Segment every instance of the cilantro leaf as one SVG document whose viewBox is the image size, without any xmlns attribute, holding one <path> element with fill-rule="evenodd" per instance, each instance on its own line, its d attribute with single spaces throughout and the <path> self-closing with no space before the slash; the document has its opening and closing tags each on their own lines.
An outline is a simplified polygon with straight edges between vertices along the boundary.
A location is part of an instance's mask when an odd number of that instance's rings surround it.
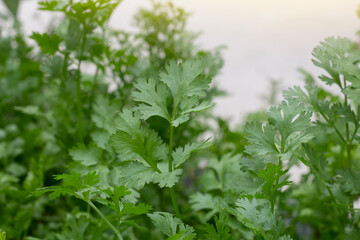
<svg viewBox="0 0 360 240">
<path fill-rule="evenodd" d="M 246 226 L 251 229 L 257 234 L 261 234 L 262 236 L 266 237 L 266 231 L 271 230 L 271 226 L 274 225 L 275 220 L 273 215 L 271 212 L 269 204 L 267 201 L 261 200 L 254 198 L 250 199 L 246 198 L 241 198 L 236 201 L 236 209 L 235 214 L 238 220 Z M 267 239 L 269 238 L 264 238 Z"/>
<path fill-rule="evenodd" d="M 117 130 L 116 134 L 111 136 L 111 141 L 113 145 L 118 153 L 126 155 L 130 154 L 135 155 L 136 159 L 131 160 L 138 160 L 146 162 L 146 163 L 157 171 L 160 172 L 157 166 L 157 162 L 160 160 L 165 160 L 167 157 L 168 150 L 166 146 L 158 135 L 155 131 L 142 124 L 140 117 L 140 113 L 129 109 L 124 109 L 117 117 L 115 120 L 115 125 Z"/>
<path fill-rule="evenodd" d="M 218 204 L 217 200 L 219 200 L 218 197 L 215 201 L 215 198 L 211 195 L 207 193 L 203 194 L 203 193 L 198 192 L 196 193 L 191 195 L 190 198 L 189 203 L 191 204 L 191 208 L 196 211 L 206 210 L 208 211 L 202 218 L 201 216 L 201 221 L 205 222 L 211 219 L 213 216 L 221 211 L 220 204 Z"/>
<path fill-rule="evenodd" d="M 108 143 L 110 139 L 110 134 L 108 132 L 104 131 L 95 131 L 91 133 L 91 138 L 95 145 L 100 148 L 104 150 L 108 150 Z"/>
<path fill-rule="evenodd" d="M 150 183 L 152 180 L 154 172 L 155 172 L 153 168 L 144 165 L 140 163 L 132 162 L 128 164 L 119 168 L 118 167 L 119 172 L 117 177 L 118 177 L 120 182 L 123 182 L 126 186 L 138 189 L 142 188 L 144 185 Z"/>
<path fill-rule="evenodd" d="M 54 186 L 46 187 L 38 189 L 31 194 L 35 196 L 39 196 L 45 193 L 50 193 L 49 196 L 51 200 L 60 197 L 61 195 L 65 195 L 74 196 L 81 199 L 85 201 L 91 199 L 91 197 L 100 191 L 93 186 L 99 183 L 99 177 L 96 172 L 91 172 L 87 174 L 82 178 L 79 173 L 73 172 L 70 174 L 66 174 L 56 175 L 55 178 L 57 180 L 63 180 L 62 184 L 58 186 Z"/>
<path fill-rule="evenodd" d="M 171 187 L 175 185 L 178 181 L 182 171 L 181 169 L 177 169 L 171 172 L 158 172 L 153 168 L 140 163 L 132 162 L 120 168 L 120 181 L 125 183 L 125 185 L 131 187 L 139 189 L 143 187 L 145 184 L 154 183 L 158 184 L 160 188 L 167 187 Z"/>
<path fill-rule="evenodd" d="M 143 203 L 137 204 L 139 205 L 135 205 L 132 203 L 123 203 L 120 212 L 120 216 L 127 215 L 134 215 L 132 216 L 142 215 L 147 213 L 152 210 L 152 207 Z"/>
<path fill-rule="evenodd" d="M 215 226 L 213 225 L 208 224 L 206 228 L 206 233 L 205 235 L 206 239 L 219 240 L 228 240 L 232 239 L 232 237 L 230 233 L 230 229 L 228 225 L 227 224 L 227 217 L 223 216 L 225 215 L 220 215 L 220 217 L 219 219 L 216 215 L 214 219 L 215 221 Z"/>
<path fill-rule="evenodd" d="M 56 53 L 59 49 L 59 45 L 62 41 L 61 37 L 55 33 L 50 35 L 47 33 L 40 34 L 40 33 L 35 32 L 29 37 L 35 40 L 37 42 L 43 53 L 52 55 Z"/>
<path fill-rule="evenodd" d="M 310 117 L 311 119 L 311 112 L 307 112 L 304 105 L 293 100 L 287 102 L 283 101 L 278 107 L 271 107 L 267 115 L 269 116 L 268 123 L 263 127 L 261 123 L 258 122 L 246 124 L 245 131 L 250 145 L 246 146 L 246 152 L 254 156 L 280 157 L 282 159 L 290 159 L 294 152 L 296 150 L 300 147 L 302 143 L 305 143 L 311 140 L 314 136 L 307 131 L 311 126 Z"/>
<path fill-rule="evenodd" d="M 326 70 L 329 76 L 321 75 L 320 79 L 329 85 L 335 84 L 342 88 L 341 78 L 340 77 L 341 73 L 337 67 L 338 64 L 342 64 L 342 62 L 348 58 L 350 52 L 358 48 L 357 44 L 353 42 L 346 38 L 338 38 L 330 37 L 325 39 L 325 41 L 321 42 L 319 46 L 314 49 L 312 54 L 314 57 L 313 62 L 316 66 L 320 67 L 325 70 Z"/>
<path fill-rule="evenodd" d="M 115 104 L 111 103 L 109 99 L 108 98 L 101 95 L 98 95 L 95 100 L 95 103 L 93 107 L 93 113 L 91 117 L 93 122 L 95 123 L 97 127 L 106 131 L 110 134 L 112 134 L 116 131 L 113 125 L 113 119 L 118 110 L 117 106 Z"/>
<path fill-rule="evenodd" d="M 198 104 L 199 100 L 206 96 L 206 91 L 209 87 L 211 79 L 205 77 L 204 74 L 205 67 L 201 60 L 189 60 L 179 64 L 173 60 L 165 67 L 167 71 L 160 73 L 160 80 L 168 86 L 171 92 L 173 99 L 173 111 L 174 113 L 171 117 L 171 124 L 176 127 L 182 123 L 188 121 L 190 113 L 204 110 L 212 107 L 213 105 L 209 101 L 205 101 Z"/>
<path fill-rule="evenodd" d="M 171 122 L 171 118 L 167 108 L 166 98 L 167 100 L 168 91 L 165 85 L 161 82 L 157 82 L 153 79 L 149 79 L 147 82 L 144 78 L 140 78 L 134 85 L 137 91 L 133 91 L 132 95 L 135 101 L 143 103 L 136 107 L 140 111 L 142 115 L 142 119 L 146 120 L 147 119 L 152 116 L 159 116 Z"/>
<path fill-rule="evenodd" d="M 152 181 L 158 184 L 160 188 L 167 187 L 173 187 L 179 180 L 180 174 L 181 176 L 182 171 L 181 169 L 177 169 L 170 172 L 162 172 L 160 173 L 156 172 L 154 173 Z"/>
<path fill-rule="evenodd" d="M 39 8 L 40 10 L 55 11 L 64 11 L 68 5 L 70 1 L 68 0 L 60 0 L 62 1 L 56 0 L 46 0 L 42 1 L 39 1 Z"/>
<path fill-rule="evenodd" d="M 249 145 L 246 146 L 246 152 L 252 155 L 259 155 L 261 156 L 269 154 L 275 155 L 279 153 L 279 151 L 275 142 L 276 129 L 272 125 L 266 124 L 263 128 L 262 123 L 258 122 L 249 122 L 251 123 L 246 123 L 245 128 L 245 132 L 247 135 L 247 140 L 249 141 Z"/>
<path fill-rule="evenodd" d="M 195 232 L 193 228 L 189 226 L 184 224 L 181 220 L 175 217 L 172 214 L 164 212 L 156 212 L 152 214 L 147 214 L 150 218 L 154 225 L 158 228 L 159 228 L 162 233 L 169 237 L 172 237 L 177 236 L 174 238 L 169 238 L 172 239 L 194 239 L 196 235 Z"/>
<path fill-rule="evenodd" d="M 311 116 L 311 112 L 306 112 L 303 104 L 298 103 L 291 101 L 287 102 L 283 101 L 278 107 L 271 107 L 268 113 L 269 117 L 269 122 L 275 126 L 280 133 L 280 142 L 278 143 L 280 147 L 279 152 L 286 158 L 290 158 L 291 154 L 291 151 L 295 150 L 303 143 L 307 142 L 313 138 L 312 134 L 307 132 L 308 128 L 311 127 L 310 120 Z"/>
<path fill-rule="evenodd" d="M 74 161 L 79 161 L 82 165 L 86 166 L 90 166 L 94 165 L 98 163 L 101 157 L 101 150 L 92 144 L 87 147 L 83 144 L 80 144 L 76 147 L 74 147 L 68 151 L 70 155 Z"/>
<path fill-rule="evenodd" d="M 265 181 L 263 185 L 262 183 L 262 190 L 271 202 L 275 202 L 276 201 L 276 197 L 277 191 L 281 188 L 286 185 L 288 185 L 292 182 L 286 180 L 286 176 L 284 175 L 288 172 L 283 170 L 282 171 L 282 166 L 273 164 L 269 163 L 271 164 L 268 164 L 265 170 L 260 170 L 258 174 L 259 177 L 264 179 Z"/>
<path fill-rule="evenodd" d="M 195 142 L 190 144 L 187 144 L 183 147 L 179 147 L 174 150 L 172 154 L 172 156 L 174 160 L 174 164 L 175 168 L 179 168 L 185 161 L 189 159 L 191 154 L 195 152 L 209 147 L 212 143 L 210 142 L 210 138 L 206 139 L 199 142 Z"/>
</svg>

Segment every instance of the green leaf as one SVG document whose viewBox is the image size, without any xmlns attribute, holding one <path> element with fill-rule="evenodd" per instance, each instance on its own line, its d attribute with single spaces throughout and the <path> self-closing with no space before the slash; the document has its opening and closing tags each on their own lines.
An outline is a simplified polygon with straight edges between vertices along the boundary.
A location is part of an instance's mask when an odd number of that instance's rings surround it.
<svg viewBox="0 0 360 240">
<path fill-rule="evenodd" d="M 162 233 L 169 237 L 174 237 L 176 234 L 181 233 L 175 238 L 171 238 L 174 239 L 192 239 L 196 237 L 195 232 L 193 228 L 184 224 L 181 220 L 175 217 L 172 214 L 164 212 L 156 212 L 152 214 L 147 214 L 150 218 L 154 225 L 158 228 L 159 228 Z M 182 238 L 177 238 L 181 236 Z"/>
<path fill-rule="evenodd" d="M 141 118 L 145 120 L 152 116 L 159 116 L 165 119 L 170 122 L 171 120 L 170 114 L 168 112 L 166 100 L 168 95 L 168 91 L 163 83 L 157 82 L 153 79 L 146 80 L 141 77 L 134 85 L 137 91 L 133 91 L 132 95 L 135 101 L 143 103 L 136 107 L 141 113 Z"/>
<path fill-rule="evenodd" d="M 155 131 L 142 124 L 139 112 L 134 112 L 128 109 L 124 109 L 118 116 L 115 120 L 116 129 L 118 130 L 115 134 L 111 136 L 111 141 L 117 152 L 126 156 L 127 155 L 131 158 L 127 160 L 137 160 L 141 162 L 145 162 L 155 170 L 160 172 L 157 166 L 157 162 L 160 160 L 165 160 L 167 157 L 168 150 L 166 146 L 158 135 Z"/>
<path fill-rule="evenodd" d="M 280 157 L 282 159 L 288 160 L 301 145 L 311 140 L 313 136 L 308 130 L 311 126 L 310 118 L 312 114 L 309 112 L 305 111 L 305 105 L 294 100 L 289 100 L 289 102 L 284 101 L 277 107 L 271 107 L 267 115 L 269 116 L 268 123 L 263 127 L 261 123 L 258 122 L 246 124 L 245 129 L 247 136 L 247 138 L 250 144 L 246 146 L 246 152 L 254 156 Z"/>
<path fill-rule="evenodd" d="M 62 185 L 67 186 L 69 186 L 80 189 L 81 188 L 83 187 L 80 174 L 76 172 L 72 172 L 71 174 L 66 174 L 56 175 L 54 178 L 54 179 L 59 180 L 63 180 L 63 181 Z"/>
<path fill-rule="evenodd" d="M 179 147 L 174 150 L 172 154 L 172 156 L 174 160 L 174 164 L 175 168 L 179 168 L 184 162 L 190 158 L 191 154 L 195 152 L 209 147 L 212 143 L 210 142 L 210 138 L 206 139 L 199 142 L 195 142 L 190 144 L 187 144 L 183 147 Z"/>
<path fill-rule="evenodd" d="M 215 209 L 215 206 L 213 197 L 209 194 L 205 194 L 198 192 L 196 193 L 191 195 L 190 198 L 189 202 L 191 205 L 192 209 L 193 209 L 196 211 L 207 209 Z"/>
<path fill-rule="evenodd" d="M 39 10 L 56 11 L 64 11 L 68 5 L 69 4 L 69 0 L 49 0 L 45 1 L 39 1 Z"/>
<path fill-rule="evenodd" d="M 220 212 L 222 212 L 230 208 L 229 206 L 223 198 L 215 196 L 213 196 L 207 193 L 202 193 L 198 192 L 196 193 L 191 195 L 189 203 L 191 204 L 191 208 L 198 212 L 199 211 L 208 211 L 205 215 L 201 216 L 200 221 L 204 222 L 204 223 L 208 221 L 216 214 Z"/>
<path fill-rule="evenodd" d="M 205 100 L 203 101 L 198 105 L 192 108 L 189 108 L 183 111 L 182 113 L 185 114 L 194 112 L 198 112 L 206 110 L 211 108 L 215 106 L 215 103 L 211 103 L 209 100 Z"/>
<path fill-rule="evenodd" d="M 297 101 L 297 103 L 305 104 L 306 110 L 311 111 L 317 111 L 319 102 L 318 96 L 318 92 L 319 90 L 317 86 L 313 84 L 308 83 L 307 82 L 305 86 L 306 92 L 300 87 L 298 86 L 294 86 L 294 87 L 284 91 L 284 97 L 289 101 Z"/>
<path fill-rule="evenodd" d="M 342 91 L 345 94 L 352 100 L 354 104 L 360 105 L 360 81 L 353 81 L 351 86 L 348 87 Z"/>
<path fill-rule="evenodd" d="M 351 57 L 351 52 L 358 49 L 358 47 L 356 43 L 346 38 L 338 38 L 330 37 L 321 42 L 313 51 L 312 55 L 314 56 L 313 63 L 317 66 L 327 71 L 328 76 L 324 75 L 320 76 L 320 79 L 329 85 L 336 84 L 340 87 L 342 86 L 340 75 L 343 74 L 339 70 L 342 68 L 337 66 L 340 65 L 349 57 Z"/>
<path fill-rule="evenodd" d="M 101 191 L 111 198 L 111 201 L 110 201 L 103 197 L 96 200 L 100 203 L 103 204 L 104 204 L 104 202 L 120 216 L 121 210 L 123 207 L 121 201 L 125 197 L 131 194 L 131 191 L 127 188 L 124 186 L 115 186 L 112 188 L 100 189 Z M 132 203 L 128 203 L 132 205 L 134 204 Z"/>
<path fill-rule="evenodd" d="M 222 156 L 219 159 L 213 158 L 208 161 L 208 168 L 201 179 L 201 182 L 205 191 L 210 191 L 217 190 L 225 193 L 229 191 L 234 193 L 243 194 L 255 194 L 258 190 L 260 182 L 258 178 L 254 178 L 249 171 L 245 172 L 242 170 L 244 167 L 244 160 L 247 160 L 243 158 L 242 159 L 240 154 L 233 154 L 229 153 Z M 253 165 L 259 165 L 258 162 L 262 163 L 262 161 L 257 161 L 252 159 Z M 237 183 L 242 182 L 242 185 Z"/>
<path fill-rule="evenodd" d="M 203 62 L 200 60 L 189 60 L 182 63 L 177 63 L 176 61 L 172 61 L 165 67 L 167 71 L 160 73 L 160 80 L 168 86 L 172 94 L 173 100 L 173 108 L 175 114 L 172 118 L 172 125 L 176 127 L 180 124 L 186 122 L 189 118 L 189 113 L 201 111 L 209 108 L 213 106 L 208 100 L 198 104 L 199 100 L 206 96 L 206 91 L 209 87 L 211 79 L 205 77 L 204 72 L 205 68 Z"/>
<path fill-rule="evenodd" d="M 53 200 L 60 197 L 62 195 L 67 196 L 65 195 L 69 195 L 73 196 L 75 194 L 74 191 L 71 190 L 67 188 L 65 188 L 61 186 L 49 186 L 51 187 L 47 187 L 38 189 L 31 194 L 36 197 L 37 197 L 46 193 L 50 193 L 49 196 L 50 200 Z"/>
<path fill-rule="evenodd" d="M 359 184 L 358 184 L 360 180 L 360 176 L 359 172 L 353 172 L 341 170 L 338 171 L 339 175 L 340 173 L 339 183 L 340 181 L 345 192 L 349 193 L 352 195 L 356 195 L 360 194 L 360 188 Z"/>
<path fill-rule="evenodd" d="M 176 127 L 190 119 L 190 113 L 194 112 L 198 112 L 212 108 L 212 107 L 216 105 L 207 100 L 205 100 L 198 105 L 199 106 L 191 107 L 194 106 L 193 102 L 190 102 L 190 104 L 188 107 L 184 107 L 185 110 L 181 112 L 181 115 L 180 115 L 175 119 L 172 121 L 172 125 L 175 127 Z M 182 102 L 185 103 L 186 103 L 186 101 Z"/>
<path fill-rule="evenodd" d="M 130 215 L 135 216 L 146 214 L 153 209 L 152 208 L 152 207 L 143 203 L 137 204 L 139 205 L 135 205 L 132 203 L 123 203 L 122 206 L 120 213 L 120 216 L 126 215 Z"/>
<path fill-rule="evenodd" d="M 181 176 L 182 171 L 181 169 L 177 169 L 171 172 L 160 172 L 162 173 L 155 172 L 152 179 L 153 182 L 158 184 L 160 188 L 169 187 L 173 187 L 179 180 L 180 174 Z"/>
<path fill-rule="evenodd" d="M 63 227 L 64 231 L 60 234 L 57 234 L 57 238 L 60 240 L 71 239 L 80 239 L 87 233 L 85 233 L 88 228 L 90 224 L 90 216 L 84 213 L 71 214 L 67 213 L 65 220 L 65 223 Z"/>
<path fill-rule="evenodd" d="M 43 53 L 52 55 L 56 53 L 59 49 L 59 45 L 62 41 L 62 39 L 56 34 L 48 35 L 50 34 L 46 33 L 41 34 L 36 32 L 32 32 L 34 33 L 29 37 L 35 40 L 37 42 Z"/>
<path fill-rule="evenodd" d="M 110 134 L 112 134 L 116 132 L 113 122 L 115 115 L 118 111 L 118 107 L 114 104 L 110 102 L 108 98 L 101 95 L 97 95 L 93 109 L 93 113 L 91 117 L 93 121 L 96 125 L 97 127 L 106 131 Z"/>
<path fill-rule="evenodd" d="M 83 178 L 83 186 L 93 186 L 99 183 L 100 179 L 98 173 L 94 171 L 92 172 L 90 172 L 86 174 Z M 65 186 L 65 181 L 64 184 Z"/>
<path fill-rule="evenodd" d="M 187 98 L 192 96 L 205 97 L 205 91 L 208 87 L 210 80 L 200 77 L 204 70 L 204 66 L 202 61 L 198 60 L 189 60 L 179 64 L 172 60 L 166 67 L 166 72 L 160 73 L 160 80 L 168 86 L 171 91 L 175 101 L 175 106 L 179 105 L 179 103 Z"/>
<path fill-rule="evenodd" d="M 167 187 L 172 187 L 177 183 L 182 172 L 182 170 L 178 169 L 171 172 L 157 172 L 152 168 L 144 165 L 140 163 L 135 163 L 133 162 L 121 167 L 120 171 L 121 177 L 120 176 L 121 182 L 124 182 L 126 186 L 133 187 L 138 189 L 143 187 L 146 184 L 150 183 L 150 182 L 158 184 L 160 188 Z"/>
<path fill-rule="evenodd" d="M 260 170 L 258 174 L 259 177 L 264 179 L 265 181 L 263 185 L 262 186 L 262 190 L 271 202 L 275 202 L 276 200 L 276 194 L 278 190 L 282 187 L 291 183 L 290 181 L 286 181 L 286 176 L 284 175 L 288 172 L 283 170 L 282 169 L 282 165 L 278 165 L 272 164 L 271 163 L 267 165 L 266 170 Z"/>
<path fill-rule="evenodd" d="M 76 147 L 73 147 L 69 152 L 70 155 L 74 161 L 79 161 L 82 165 L 86 166 L 90 166 L 94 165 L 98 163 L 101 157 L 101 150 L 92 144 L 90 144 L 87 148 L 84 144 L 80 144 Z"/>
<path fill-rule="evenodd" d="M 128 164 L 119 168 L 120 173 L 119 174 L 119 181 L 126 185 L 125 186 L 133 188 L 138 189 L 142 188 L 144 185 L 149 183 L 152 181 L 155 170 L 151 167 L 145 166 L 140 163 L 132 162 Z"/>
<path fill-rule="evenodd" d="M 104 150 L 107 150 L 107 148 L 110 138 L 110 134 L 108 132 L 104 131 L 95 131 L 91 133 L 91 137 L 92 141 L 96 144 L 96 146 Z"/>
<path fill-rule="evenodd" d="M 82 177 L 79 173 L 73 172 L 70 174 L 55 175 L 55 180 L 64 180 L 60 186 L 54 186 L 46 187 L 38 189 L 31 194 L 34 196 L 39 196 L 45 193 L 50 193 L 49 196 L 51 200 L 60 197 L 61 195 L 65 195 L 72 196 L 85 200 L 91 199 L 92 195 L 99 193 L 100 190 L 94 187 L 99 183 L 99 175 L 95 172 L 90 172 Z"/>
<path fill-rule="evenodd" d="M 43 116 L 43 113 L 40 111 L 39 106 L 29 105 L 27 106 L 21 107 L 19 106 L 15 107 L 15 110 L 19 111 L 25 114 L 37 116 Z"/>
<path fill-rule="evenodd" d="M 261 122 L 251 122 L 250 123 L 246 123 L 245 128 L 245 132 L 247 135 L 247 139 L 249 143 L 250 144 L 246 146 L 246 152 L 252 155 L 259 155 L 261 156 L 269 154 L 275 155 L 279 153 L 275 141 L 276 129 L 272 126 L 268 124 L 263 127 Z"/>
<path fill-rule="evenodd" d="M 227 224 L 227 217 L 224 216 L 226 215 L 220 215 L 220 220 L 216 215 L 214 219 L 215 221 L 215 226 L 213 225 L 207 224 L 205 238 L 209 240 L 228 240 L 232 239 L 232 237 L 230 233 L 230 229 L 228 225 Z"/>
<path fill-rule="evenodd" d="M 58 55 L 51 55 L 53 56 L 48 56 L 44 62 L 40 65 L 40 69 L 48 79 L 59 79 L 63 74 L 63 67 L 64 61 L 62 57 Z"/>
<path fill-rule="evenodd" d="M 291 101 L 287 102 L 283 101 L 278 107 L 271 107 L 268 113 L 269 118 L 269 122 L 273 124 L 279 131 L 281 135 L 281 140 L 285 140 L 291 135 L 297 132 L 303 133 L 301 137 L 297 139 L 298 141 L 305 142 L 311 139 L 311 134 L 305 135 L 305 131 L 311 126 L 310 123 L 311 113 L 305 111 L 305 107 L 304 104 L 298 103 Z"/>
<path fill-rule="evenodd" d="M 257 234 L 265 235 L 265 231 L 270 230 L 272 225 L 274 225 L 275 220 L 273 214 L 271 213 L 270 206 L 267 201 L 261 200 L 254 198 L 251 200 L 247 198 L 241 198 L 236 201 L 236 210 L 235 214 L 238 220 L 246 226 L 251 229 Z"/>
</svg>

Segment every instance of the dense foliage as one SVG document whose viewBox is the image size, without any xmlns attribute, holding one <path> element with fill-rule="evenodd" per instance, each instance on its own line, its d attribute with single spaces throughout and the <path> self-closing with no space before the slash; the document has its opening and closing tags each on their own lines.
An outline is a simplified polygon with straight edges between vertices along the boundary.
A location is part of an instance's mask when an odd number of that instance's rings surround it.
<svg viewBox="0 0 360 240">
<path fill-rule="evenodd" d="M 296 86 L 283 92 L 284 100 L 264 113 L 249 114 L 247 123 L 235 130 L 230 129 L 228 120 L 212 115 L 213 99 L 225 93 L 211 83 L 222 67 L 221 49 L 203 50 L 195 46 L 196 34 L 186 30 L 188 13 L 170 3 L 165 4 L 153 3 L 152 9 L 142 9 L 135 15 L 136 33 L 114 30 L 108 26 L 109 18 L 121 0 L 39 0 L 39 9 L 58 13 L 62 18 L 57 26 L 45 33 L 34 32 L 30 37 L 23 35 L 16 14 L 19 1 L 4 1 L 10 12 L 1 18 L 0 61 L 0 222 L 0 240 L 11 239 L 87 240 L 110 239 L 209 239 L 213 240 L 248 239 L 360 239 L 360 213 L 353 205 L 360 196 L 359 132 L 360 122 L 360 51 L 357 44 L 346 38 L 327 38 L 313 50 L 313 63 L 324 70 L 324 74 L 316 78 L 304 70 L 305 87 Z M 296 166 L 306 167 L 309 171 L 301 177 L 301 182 L 290 182 L 289 170 Z M 274 92 L 270 92 L 269 103 L 274 105 Z"/>
</svg>

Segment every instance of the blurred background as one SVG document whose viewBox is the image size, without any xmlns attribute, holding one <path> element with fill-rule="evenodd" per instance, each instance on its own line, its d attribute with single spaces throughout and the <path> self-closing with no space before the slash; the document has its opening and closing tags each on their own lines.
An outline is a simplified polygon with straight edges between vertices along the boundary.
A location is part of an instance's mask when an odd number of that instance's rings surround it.
<svg viewBox="0 0 360 240">
<path fill-rule="evenodd" d="M 354 0 L 245 0 L 172 0 L 174 4 L 183 8 L 192 14 L 187 27 L 189 30 L 202 33 L 196 42 L 201 47 L 210 49 L 219 46 L 226 46 L 224 53 L 225 64 L 217 80 L 218 85 L 229 93 L 229 97 L 216 99 L 217 105 L 214 112 L 224 117 L 231 118 L 233 123 L 237 123 L 242 120 L 246 113 L 252 112 L 264 107 L 265 102 L 262 96 L 269 92 L 270 84 L 269 79 L 281 80 L 280 89 L 284 89 L 290 86 L 301 84 L 301 76 L 298 72 L 297 68 L 303 68 L 316 75 L 320 72 L 311 62 L 311 51 L 323 39 L 330 36 L 342 36 L 357 40 L 356 32 L 359 28 L 356 12 L 358 1 Z M 23 30 L 29 35 L 34 31 L 44 32 L 54 21 L 54 14 L 37 10 L 37 0 L 25 0 L 20 3 L 18 15 L 22 23 Z M 151 0 L 125 0 L 118 6 L 109 24 L 114 28 L 130 31 L 134 30 L 133 16 L 140 7 L 151 7 Z M 1 1 L 0 11 L 7 11 Z M 279 94 L 277 101 L 281 99 Z"/>
</svg>

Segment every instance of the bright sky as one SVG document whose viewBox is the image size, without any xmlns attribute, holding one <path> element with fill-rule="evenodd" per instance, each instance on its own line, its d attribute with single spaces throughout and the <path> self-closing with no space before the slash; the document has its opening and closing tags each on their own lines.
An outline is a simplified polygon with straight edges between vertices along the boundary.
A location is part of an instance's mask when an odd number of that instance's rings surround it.
<svg viewBox="0 0 360 240">
<path fill-rule="evenodd" d="M 301 78 L 296 69 L 300 67 L 307 69 L 314 73 L 320 73 L 311 63 L 311 51 L 320 41 L 329 36 L 345 36 L 357 40 L 355 33 L 360 27 L 360 21 L 356 16 L 356 9 L 360 1 L 354 0 L 203 0 L 173 0 L 174 4 L 183 7 L 192 14 L 189 23 L 188 28 L 195 31 L 203 31 L 198 44 L 206 48 L 210 48 L 220 45 L 226 45 L 227 49 L 224 53 L 225 65 L 217 81 L 220 86 L 232 95 L 227 98 L 218 100 L 215 112 L 224 116 L 231 117 L 234 121 L 238 121 L 248 112 L 261 108 L 263 102 L 260 95 L 267 92 L 269 85 L 268 78 L 282 78 L 284 87 L 301 84 Z M 49 15 L 36 11 L 36 0 L 27 0 L 22 5 L 19 15 L 24 22 L 24 28 L 29 34 L 32 30 L 43 31 L 49 21 Z M 140 6 L 149 6 L 149 0 L 124 0 L 117 9 L 111 23 L 112 27 L 131 30 L 132 16 Z"/>
</svg>

